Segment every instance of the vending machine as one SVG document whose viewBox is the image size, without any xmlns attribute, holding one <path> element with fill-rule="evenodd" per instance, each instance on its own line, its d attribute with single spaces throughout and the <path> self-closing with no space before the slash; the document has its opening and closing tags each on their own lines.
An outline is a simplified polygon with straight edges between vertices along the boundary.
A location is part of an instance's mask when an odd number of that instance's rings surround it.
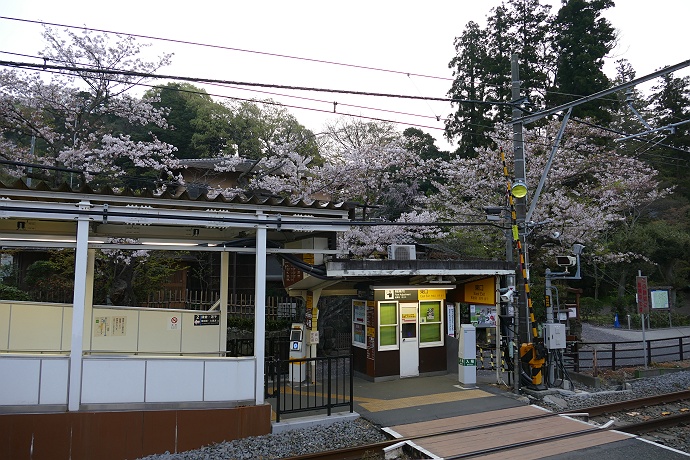
<svg viewBox="0 0 690 460">
<path fill-rule="evenodd" d="M 306 347 L 304 337 L 304 324 L 300 323 L 293 323 L 290 330 L 289 375 L 289 381 L 292 383 L 300 383 L 305 381 L 307 377 L 306 366 Z"/>
</svg>

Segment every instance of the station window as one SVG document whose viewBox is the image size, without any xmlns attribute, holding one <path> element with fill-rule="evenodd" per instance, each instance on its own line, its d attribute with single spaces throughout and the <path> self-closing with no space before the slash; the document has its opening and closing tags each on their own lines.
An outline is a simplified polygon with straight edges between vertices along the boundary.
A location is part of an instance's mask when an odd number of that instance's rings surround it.
<svg viewBox="0 0 690 460">
<path fill-rule="evenodd" d="M 444 344 L 443 335 L 443 322 L 442 301 L 422 301 L 420 304 L 420 334 L 419 332 L 420 347 L 439 346 Z"/>
<path fill-rule="evenodd" d="M 389 350 L 398 348 L 398 306 L 397 302 L 381 302 L 379 305 L 379 350 Z"/>
<path fill-rule="evenodd" d="M 366 348 L 366 301 L 360 300 L 352 300 L 352 307 L 353 308 L 352 315 L 353 320 L 352 339 L 352 345 L 361 348 Z"/>
</svg>

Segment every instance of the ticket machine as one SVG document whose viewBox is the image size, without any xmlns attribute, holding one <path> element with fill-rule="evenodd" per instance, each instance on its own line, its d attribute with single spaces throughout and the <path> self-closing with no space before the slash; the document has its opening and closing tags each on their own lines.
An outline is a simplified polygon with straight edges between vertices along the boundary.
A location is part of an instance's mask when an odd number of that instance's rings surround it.
<svg viewBox="0 0 690 460">
<path fill-rule="evenodd" d="M 305 359 L 306 355 L 306 349 L 304 333 L 304 324 L 300 323 L 293 323 L 290 330 L 289 375 L 289 379 L 291 383 L 300 383 L 305 381 L 307 376 Z"/>
</svg>

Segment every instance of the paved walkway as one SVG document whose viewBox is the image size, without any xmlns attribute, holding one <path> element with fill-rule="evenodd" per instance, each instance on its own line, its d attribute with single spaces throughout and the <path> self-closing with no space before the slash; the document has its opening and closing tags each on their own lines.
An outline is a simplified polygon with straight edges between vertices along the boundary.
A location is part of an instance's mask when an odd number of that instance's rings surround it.
<svg viewBox="0 0 690 460">
<path fill-rule="evenodd" d="M 584 323 L 582 336 L 584 342 L 619 341 L 642 341 L 642 331 L 633 329 L 606 327 L 601 327 L 589 325 Z M 690 337 L 690 327 L 682 327 L 651 329 L 645 329 L 645 340 L 671 339 L 682 337 Z M 604 341 L 599 337 L 607 337 Z"/>
</svg>

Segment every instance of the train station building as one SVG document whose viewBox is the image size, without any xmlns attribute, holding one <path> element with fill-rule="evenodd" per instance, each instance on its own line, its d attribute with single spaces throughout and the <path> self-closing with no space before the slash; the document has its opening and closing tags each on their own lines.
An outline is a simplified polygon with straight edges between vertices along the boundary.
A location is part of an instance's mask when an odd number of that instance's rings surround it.
<svg viewBox="0 0 690 460">
<path fill-rule="evenodd" d="M 267 254 L 288 255 L 309 261 L 308 266 L 325 263 L 325 274 L 309 273 L 307 265 L 285 279 L 289 294 L 305 298 L 307 311 L 306 333 L 318 331 L 318 299 L 323 296 L 347 296 L 352 299 L 352 341 L 355 371 L 373 381 L 453 372 L 457 362 L 456 333 L 460 320 L 495 327 L 497 288 L 500 277 L 514 273 L 514 268 L 501 261 L 418 260 L 414 246 L 393 247 L 388 260 L 345 260 L 335 246 L 335 235 L 350 229 L 351 213 L 346 205 L 321 201 L 295 202 L 280 198 L 253 197 L 232 199 L 132 193 L 128 190 L 52 189 L 41 183 L 31 188 L 20 182 L 0 187 L 0 245 L 5 249 L 72 248 L 75 254 L 73 303 L 64 304 L 0 300 L 0 432 L 0 448 L 13 450 L 56 448 L 72 449 L 72 458 L 89 458 L 95 451 L 103 454 L 98 458 L 129 458 L 168 451 L 181 451 L 224 440 L 269 433 L 271 429 L 271 406 L 265 402 L 265 310 Z M 93 304 L 95 253 L 98 249 L 220 252 L 221 294 L 215 308 L 205 311 Z M 254 356 L 226 357 L 229 255 L 234 252 L 255 255 Z M 314 350 L 319 334 L 305 334 L 305 347 Z"/>
</svg>

